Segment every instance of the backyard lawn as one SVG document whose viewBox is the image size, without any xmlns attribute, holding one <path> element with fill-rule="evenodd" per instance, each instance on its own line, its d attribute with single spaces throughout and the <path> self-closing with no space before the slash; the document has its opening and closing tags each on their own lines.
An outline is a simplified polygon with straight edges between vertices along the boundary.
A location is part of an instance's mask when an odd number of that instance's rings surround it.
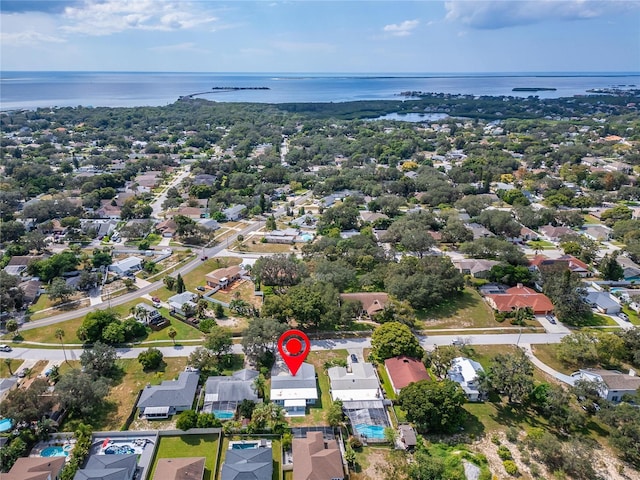
<svg viewBox="0 0 640 480">
<path fill-rule="evenodd" d="M 203 480 L 215 480 L 216 476 L 217 463 L 219 440 L 219 435 L 211 434 L 206 435 L 193 435 L 167 436 L 159 437 L 159 443 L 149 478 L 153 479 L 158 459 L 163 458 L 205 457 L 205 471 Z"/>
<path fill-rule="evenodd" d="M 495 321 L 493 312 L 476 290 L 467 287 L 461 294 L 453 298 L 450 302 L 428 310 L 416 313 L 423 329 L 446 328 L 467 328 L 500 327 L 499 323 Z"/>
<path fill-rule="evenodd" d="M 140 390 L 148 384 L 155 385 L 159 384 L 163 381 L 176 379 L 178 374 L 183 371 L 187 361 L 185 357 L 165 358 L 162 366 L 156 371 L 144 371 L 141 364 L 135 359 L 120 359 L 117 363 L 123 373 L 121 378 L 115 380 L 115 384 L 110 390 L 107 400 L 111 407 L 103 418 L 96 422 L 95 427 L 104 430 L 120 430 L 129 414 L 134 406 L 134 402 Z"/>
<path fill-rule="evenodd" d="M 627 306 L 623 306 L 622 311 L 629 317 L 630 321 L 633 325 L 640 326 L 640 316 L 636 312 L 632 310 Z"/>
</svg>

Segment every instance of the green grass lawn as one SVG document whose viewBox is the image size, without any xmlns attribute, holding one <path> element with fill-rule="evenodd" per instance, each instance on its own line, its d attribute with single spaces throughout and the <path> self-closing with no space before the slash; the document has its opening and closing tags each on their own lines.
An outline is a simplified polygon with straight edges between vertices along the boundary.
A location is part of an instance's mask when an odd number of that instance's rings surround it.
<svg viewBox="0 0 640 480">
<path fill-rule="evenodd" d="M 431 309 L 424 311 L 417 312 L 421 327 L 427 330 L 431 328 L 470 328 L 497 327 L 501 325 L 495 321 L 494 315 L 492 310 L 483 300 L 477 291 L 468 287 L 459 295 L 454 297 L 447 303 Z"/>
<path fill-rule="evenodd" d="M 4 360 L 0 363 L 0 378 L 7 378 L 11 376 L 11 372 L 14 373 L 18 371 L 24 360 L 18 359 L 10 359 L 9 365 L 6 364 Z"/>
<path fill-rule="evenodd" d="M 208 434 L 210 435 L 194 435 L 168 436 L 160 437 L 154 461 L 149 478 L 153 478 L 156 468 L 158 459 L 163 458 L 202 457 L 206 457 L 205 466 L 205 471 L 203 480 L 214 480 L 216 477 L 218 450 L 218 444 L 220 440 L 218 435 Z"/>
<path fill-rule="evenodd" d="M 380 380 L 381 385 L 388 399 L 396 399 L 396 394 L 392 386 L 386 370 L 384 367 L 384 364 L 377 365 L 377 370 L 378 376 Z"/>
<path fill-rule="evenodd" d="M 534 240 L 527 242 L 527 246 L 530 248 L 535 250 L 554 249 L 556 248 L 554 244 L 548 241 L 544 240 Z"/>
<path fill-rule="evenodd" d="M 583 327 L 604 326 L 612 326 L 617 327 L 619 326 L 614 320 L 607 316 L 598 314 L 594 314 L 590 320 L 583 323 Z"/>
<path fill-rule="evenodd" d="M 623 306 L 622 310 L 629 318 L 632 324 L 637 325 L 635 326 L 640 326 L 640 317 L 636 312 L 632 310 L 627 306 Z"/>
<path fill-rule="evenodd" d="M 576 371 L 577 367 L 572 367 L 564 363 L 557 358 L 557 344 L 538 344 L 536 345 L 532 345 L 532 350 L 537 358 L 550 367 L 562 373 L 569 375 L 575 371 Z"/>
</svg>

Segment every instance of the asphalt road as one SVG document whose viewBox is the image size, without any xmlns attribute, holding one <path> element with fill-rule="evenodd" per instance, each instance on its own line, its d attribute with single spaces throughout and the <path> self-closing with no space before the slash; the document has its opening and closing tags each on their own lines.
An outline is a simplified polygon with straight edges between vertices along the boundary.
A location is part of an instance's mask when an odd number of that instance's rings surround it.
<svg viewBox="0 0 640 480">
<path fill-rule="evenodd" d="M 472 345 L 521 345 L 558 343 L 567 334 L 524 334 L 490 334 L 465 336 L 455 335 L 443 335 L 420 337 L 420 343 L 426 349 L 431 349 L 437 345 L 451 345 L 453 341 L 462 339 L 466 343 Z M 0 358 L 13 358 L 18 359 L 59 361 L 65 359 L 62 349 L 45 349 L 16 347 L 12 352 L 0 352 Z M 312 341 L 311 351 L 343 349 L 356 349 L 371 348 L 370 338 L 355 338 L 351 339 L 331 339 Z M 186 357 L 197 348 L 197 345 L 178 345 L 166 347 L 157 347 L 165 357 Z M 141 351 L 146 350 L 148 346 L 136 348 L 122 348 L 117 350 L 121 358 L 135 359 Z M 66 355 L 69 360 L 78 360 L 84 349 L 72 349 L 66 348 Z M 233 353 L 242 353 L 241 345 L 233 344 Z"/>
</svg>

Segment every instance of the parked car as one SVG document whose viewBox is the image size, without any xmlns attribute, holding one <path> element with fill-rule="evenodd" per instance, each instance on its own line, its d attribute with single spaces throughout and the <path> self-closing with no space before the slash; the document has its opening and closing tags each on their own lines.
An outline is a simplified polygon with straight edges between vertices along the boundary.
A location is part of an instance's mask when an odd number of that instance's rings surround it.
<svg viewBox="0 0 640 480">
<path fill-rule="evenodd" d="M 161 301 L 162 300 L 158 297 L 152 297 L 152 302 L 156 303 L 160 303 Z"/>
<path fill-rule="evenodd" d="M 204 261 L 208 259 L 208 256 L 202 256 L 201 259 L 201 261 Z"/>
<path fill-rule="evenodd" d="M 552 324 L 556 324 L 557 323 L 555 317 L 552 315 L 547 315 L 546 317 L 548 321 Z"/>
<path fill-rule="evenodd" d="M 161 307 L 161 303 L 159 302 L 153 302 L 153 307 L 155 308 L 159 308 Z"/>
<path fill-rule="evenodd" d="M 16 375 L 20 378 L 24 378 L 26 375 L 26 371 L 24 370 L 22 370 L 16 373 Z"/>
<path fill-rule="evenodd" d="M 199 286 L 195 288 L 197 289 L 196 290 L 203 292 L 205 291 L 205 288 L 203 286 Z"/>
<path fill-rule="evenodd" d="M 624 320 L 625 321 L 629 322 L 630 320 L 627 314 L 620 312 L 619 314 L 618 312 L 618 317 Z"/>
<path fill-rule="evenodd" d="M 359 363 L 359 362 L 358 358 L 356 354 L 350 354 L 350 357 L 351 363 Z"/>
<path fill-rule="evenodd" d="M 4 345 L 0 345 L 0 351 L 6 352 L 10 352 L 12 351 L 12 347 L 2 344 Z"/>
</svg>

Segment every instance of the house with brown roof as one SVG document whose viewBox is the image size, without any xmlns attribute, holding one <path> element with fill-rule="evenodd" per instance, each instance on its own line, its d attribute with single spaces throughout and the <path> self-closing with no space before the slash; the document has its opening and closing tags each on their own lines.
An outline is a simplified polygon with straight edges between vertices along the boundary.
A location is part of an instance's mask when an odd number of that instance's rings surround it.
<svg viewBox="0 0 640 480">
<path fill-rule="evenodd" d="M 206 214 L 206 210 L 199 207 L 184 206 L 168 213 L 171 218 L 175 218 L 175 216 L 181 215 L 189 218 L 193 220 L 199 220 L 200 218 L 204 218 L 205 214 Z"/>
<path fill-rule="evenodd" d="M 241 278 L 246 272 L 242 267 L 238 265 L 217 269 L 205 275 L 206 284 L 210 287 L 215 288 L 225 289 Z"/>
<path fill-rule="evenodd" d="M 571 229 L 563 226 L 557 227 L 550 225 L 545 225 L 547 226 L 540 227 L 539 230 L 543 237 L 552 242 L 558 242 L 562 236 L 576 233 Z"/>
<path fill-rule="evenodd" d="M 412 383 L 424 380 L 430 380 L 430 377 L 424 365 L 421 361 L 404 356 L 400 356 L 385 360 L 385 369 L 387 373 L 394 391 L 399 394 L 400 390 Z"/>
<path fill-rule="evenodd" d="M 158 460 L 153 480 L 202 480 L 204 475 L 205 463 L 205 457 L 186 457 L 182 458 L 161 458 Z"/>
<path fill-rule="evenodd" d="M 8 263 L 4 268 L 4 271 L 10 275 L 19 276 L 26 271 L 28 266 L 30 263 L 44 258 L 43 256 L 21 255 L 12 256 Z"/>
<path fill-rule="evenodd" d="M 360 302 L 361 306 L 359 317 L 363 317 L 370 318 L 377 313 L 383 310 L 389 299 L 388 294 L 383 292 L 360 292 L 358 293 L 346 293 L 340 294 L 341 301 L 355 301 Z"/>
<path fill-rule="evenodd" d="M 454 266 L 464 275 L 470 275 L 475 278 L 487 278 L 492 268 L 500 263 L 500 261 L 480 259 L 461 259 L 453 261 Z"/>
<path fill-rule="evenodd" d="M 168 238 L 172 238 L 175 234 L 177 230 L 178 226 L 176 222 L 172 219 L 168 219 L 156 225 L 156 231 L 164 237 Z"/>
<path fill-rule="evenodd" d="M 65 464 L 65 457 L 19 457 L 16 461 L 8 473 L 4 473 L 0 475 L 1 480 L 58 480 L 61 471 Z"/>
<path fill-rule="evenodd" d="M 294 438 L 292 443 L 293 457 L 293 480 L 343 480 L 345 476 L 341 454 L 336 440 L 324 440 L 322 432 L 307 432 L 306 438 Z"/>
<path fill-rule="evenodd" d="M 554 310 L 554 306 L 550 300 L 546 295 L 539 293 L 532 289 L 524 286 L 521 284 L 516 285 L 518 286 L 507 289 L 505 293 L 497 294 L 489 294 L 485 296 L 485 299 L 492 308 L 500 312 L 510 312 L 522 308 L 530 308 L 536 314 L 549 314 Z"/>
</svg>

